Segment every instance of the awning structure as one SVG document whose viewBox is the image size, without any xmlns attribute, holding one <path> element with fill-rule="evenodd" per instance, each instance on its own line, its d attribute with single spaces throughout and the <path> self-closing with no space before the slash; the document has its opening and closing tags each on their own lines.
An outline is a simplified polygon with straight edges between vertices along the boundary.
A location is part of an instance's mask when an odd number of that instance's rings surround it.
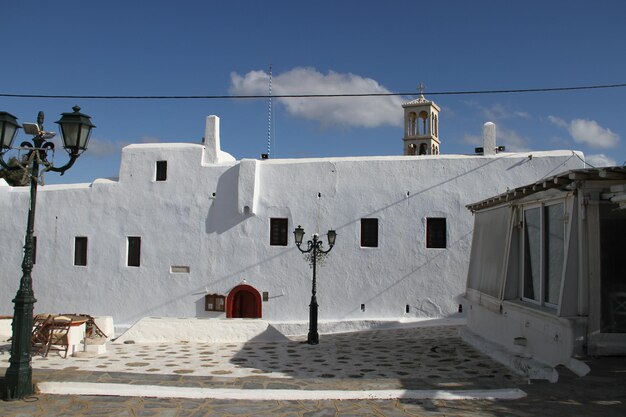
<svg viewBox="0 0 626 417">
<path fill-rule="evenodd" d="M 499 195 L 465 206 L 473 212 L 505 203 L 514 201 L 526 197 L 535 193 L 555 188 L 567 190 L 572 188 L 572 184 L 578 181 L 611 180 L 619 180 L 626 181 L 626 167 L 605 167 L 601 168 L 595 168 L 571 170 L 549 177 L 544 178 L 532 184 L 527 185 L 515 188 Z M 620 184 L 611 187 L 611 193 L 602 194 L 603 199 L 610 199 L 612 202 L 620 204 L 620 208 L 626 208 L 626 185 Z"/>
</svg>

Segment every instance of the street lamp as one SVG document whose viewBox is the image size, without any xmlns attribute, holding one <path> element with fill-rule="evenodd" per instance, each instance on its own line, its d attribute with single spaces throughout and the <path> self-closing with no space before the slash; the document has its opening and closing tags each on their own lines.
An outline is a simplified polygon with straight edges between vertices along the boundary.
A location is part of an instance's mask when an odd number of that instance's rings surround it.
<svg viewBox="0 0 626 417">
<path fill-rule="evenodd" d="M 295 243 L 299 250 L 303 253 L 312 253 L 310 260 L 313 269 L 312 294 L 310 305 L 309 324 L 309 330 L 307 338 L 307 343 L 312 345 L 319 344 L 318 321 L 318 305 L 316 297 L 316 266 L 318 253 L 325 254 L 329 253 L 334 246 L 337 234 L 335 230 L 328 230 L 327 236 L 329 247 L 327 250 L 322 250 L 323 242 L 319 240 L 318 234 L 313 234 L 312 240 L 307 240 L 307 250 L 301 248 L 302 241 L 305 233 L 303 228 L 299 225 L 294 231 Z"/>
<path fill-rule="evenodd" d="M 32 123 L 24 123 L 24 132 L 33 135 L 32 142 L 23 141 L 17 149 L 26 151 L 24 162 L 10 167 L 3 159 L 4 153 L 12 148 L 13 141 L 20 126 L 16 117 L 6 112 L 0 112 L 0 164 L 7 170 L 28 170 L 30 174 L 30 201 L 22 266 L 23 273 L 14 303 L 14 315 L 12 325 L 12 337 L 10 365 L 5 374 L 6 389 L 5 398 L 10 400 L 23 398 L 33 393 L 31 359 L 31 335 L 33 323 L 33 309 L 35 301 L 32 285 L 33 254 L 34 248 L 33 235 L 34 227 L 37 189 L 41 164 L 44 172 L 49 171 L 58 172 L 62 175 L 72 166 L 78 157 L 86 148 L 93 125 L 90 120 L 90 116 L 80 113 L 80 107 L 75 106 L 72 113 L 64 113 L 58 122 L 65 148 L 69 155 L 69 161 L 61 167 L 54 167 L 48 159 L 48 152 L 54 150 L 54 143 L 47 141 L 56 135 L 52 132 L 45 132 L 43 126 L 44 116 L 43 112 L 39 112 L 36 124 Z"/>
</svg>

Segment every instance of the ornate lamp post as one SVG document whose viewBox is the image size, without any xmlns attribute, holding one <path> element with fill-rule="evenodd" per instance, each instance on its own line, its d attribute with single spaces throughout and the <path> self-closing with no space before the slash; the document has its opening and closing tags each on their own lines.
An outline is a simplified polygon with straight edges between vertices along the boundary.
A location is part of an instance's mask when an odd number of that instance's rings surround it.
<svg viewBox="0 0 626 417">
<path fill-rule="evenodd" d="M 316 266 L 318 254 L 326 254 L 330 252 L 334 246 L 337 234 L 335 230 L 328 230 L 327 236 L 329 247 L 327 250 L 322 250 L 323 242 L 319 240 L 318 234 L 313 234 L 313 239 L 307 241 L 307 250 L 301 248 L 302 241 L 305 233 L 303 227 L 299 226 L 294 230 L 295 244 L 302 253 L 312 253 L 310 260 L 313 269 L 312 294 L 310 305 L 309 328 L 307 339 L 308 344 L 314 345 L 319 343 L 318 322 L 318 305 L 316 297 Z"/>
<path fill-rule="evenodd" d="M 24 123 L 25 132 L 33 135 L 32 142 L 22 142 L 17 149 L 27 152 L 25 157 L 26 167 L 21 165 L 9 166 L 3 159 L 4 153 L 12 148 L 13 141 L 20 126 L 16 117 L 6 112 L 0 112 L 0 164 L 7 170 L 28 169 L 30 177 L 30 201 L 22 266 L 23 273 L 14 303 L 14 315 L 12 325 L 12 337 L 10 365 L 5 374 L 6 386 L 5 398 L 10 400 L 23 398 L 33 393 L 31 359 L 31 335 L 33 323 L 33 309 L 35 301 L 32 285 L 33 253 L 33 235 L 35 215 L 37 187 L 39 182 L 40 165 L 44 167 L 42 172 L 50 171 L 59 172 L 62 176 L 74 163 L 87 146 L 91 131 L 95 127 L 90 120 L 90 116 L 80 113 L 80 107 L 75 106 L 72 113 L 64 113 L 58 122 L 64 143 L 64 147 L 70 158 L 66 164 L 60 167 L 54 167 L 48 159 L 48 152 L 54 150 L 54 143 L 46 141 L 56 134 L 43 130 L 44 113 L 39 111 L 37 124 Z"/>
</svg>

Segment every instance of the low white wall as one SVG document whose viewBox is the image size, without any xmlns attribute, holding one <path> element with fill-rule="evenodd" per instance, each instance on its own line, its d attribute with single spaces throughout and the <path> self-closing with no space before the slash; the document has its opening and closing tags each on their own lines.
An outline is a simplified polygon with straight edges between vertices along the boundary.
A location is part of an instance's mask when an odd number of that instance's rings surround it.
<svg viewBox="0 0 626 417">
<path fill-rule="evenodd" d="M 575 357 L 583 354 L 582 345 L 585 335 L 586 317 L 566 318 L 557 317 L 552 311 L 516 302 L 507 301 L 503 302 L 501 313 L 494 312 L 474 302 L 468 300 L 467 321 L 468 328 L 473 332 L 490 341 L 500 345 L 514 354 L 533 359 L 551 366 L 563 365 L 573 370 L 579 369 L 580 365 Z"/>
<path fill-rule="evenodd" d="M 287 340 L 285 336 L 270 325 L 267 321 L 254 319 L 232 319 L 226 320 L 214 319 L 192 318 L 144 317 L 113 342 L 115 343 L 148 343 L 189 342 L 223 343 L 232 342 L 267 341 Z"/>
<path fill-rule="evenodd" d="M 12 333 L 12 318 L 7 318 L 5 319 L 0 319 L 0 342 L 6 341 L 11 337 Z"/>
</svg>

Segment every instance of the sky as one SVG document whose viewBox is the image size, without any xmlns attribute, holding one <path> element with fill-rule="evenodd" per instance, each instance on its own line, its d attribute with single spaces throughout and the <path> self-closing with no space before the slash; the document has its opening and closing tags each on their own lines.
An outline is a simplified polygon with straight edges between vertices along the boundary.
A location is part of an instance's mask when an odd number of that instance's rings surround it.
<svg viewBox="0 0 626 417">
<path fill-rule="evenodd" d="M 510 151 L 571 149 L 583 151 L 592 166 L 621 165 L 626 161 L 626 87 L 577 91 L 504 94 L 428 95 L 436 92 L 548 88 L 626 83 L 626 0 L 581 1 L 577 0 L 505 2 L 501 1 L 314 1 L 175 1 L 153 0 L 149 2 L 109 0 L 105 2 L 2 0 L 0 32 L 5 56 L 0 62 L 0 94 L 98 96 L 163 96 L 268 95 L 270 64 L 272 68 L 272 94 L 413 93 L 401 96 L 345 98 L 273 98 L 270 126 L 268 99 L 205 99 L 165 100 L 20 98 L 0 96 L 0 110 L 14 114 L 20 123 L 36 121 L 38 111 L 45 111 L 45 130 L 58 130 L 55 121 L 78 104 L 96 126 L 88 149 L 62 178 L 57 173 L 46 173 L 46 184 L 85 182 L 118 176 L 121 148 L 132 143 L 202 142 L 206 115 L 220 116 L 222 149 L 237 158 L 258 158 L 270 148 L 270 158 L 402 155 L 402 104 L 417 97 L 419 83 L 425 85 L 425 96 L 440 105 L 439 132 L 443 154 L 472 154 L 481 143 L 482 127 L 487 120 L 496 123 L 498 143 Z M 68 156 L 57 146 L 55 165 L 63 164 Z M 16 143 L 29 138 L 21 132 Z"/>
</svg>

